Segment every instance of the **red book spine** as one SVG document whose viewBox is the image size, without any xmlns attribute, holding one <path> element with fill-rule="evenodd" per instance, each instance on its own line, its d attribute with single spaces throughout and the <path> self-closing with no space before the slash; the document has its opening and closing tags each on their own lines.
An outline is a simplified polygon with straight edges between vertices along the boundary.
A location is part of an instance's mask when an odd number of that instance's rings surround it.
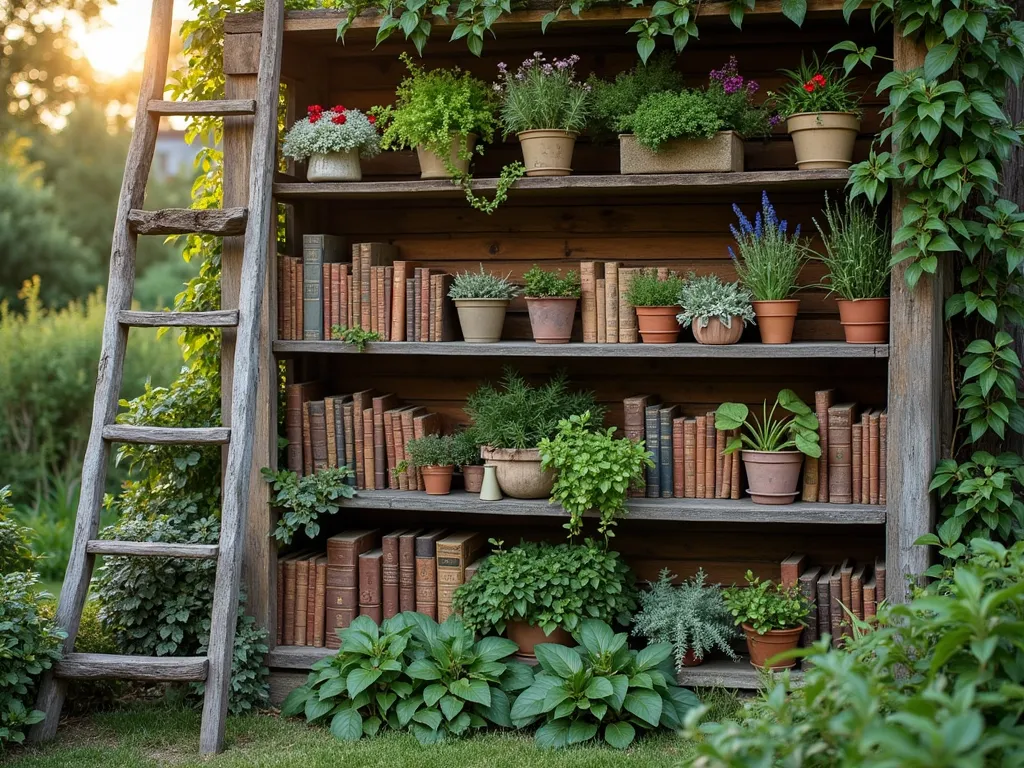
<svg viewBox="0 0 1024 768">
<path fill-rule="evenodd" d="M 673 441 L 672 445 L 673 469 L 673 497 L 682 498 L 686 497 L 685 482 L 685 443 L 684 432 L 685 418 L 680 417 L 672 420 L 672 431 Z"/>
</svg>

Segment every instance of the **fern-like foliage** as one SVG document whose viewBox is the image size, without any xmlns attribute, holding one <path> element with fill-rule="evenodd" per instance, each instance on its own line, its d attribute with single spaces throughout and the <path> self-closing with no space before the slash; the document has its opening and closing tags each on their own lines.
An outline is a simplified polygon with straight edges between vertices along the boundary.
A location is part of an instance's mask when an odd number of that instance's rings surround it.
<svg viewBox="0 0 1024 768">
<path fill-rule="evenodd" d="M 640 594 L 641 609 L 634 617 L 632 634 L 645 637 L 651 643 L 670 642 L 673 646 L 677 670 L 683 668 L 683 659 L 690 650 L 699 661 L 716 648 L 732 658 L 738 658 L 730 643 L 738 634 L 733 624 L 733 619 L 724 602 L 720 585 L 706 583 L 706 575 L 701 568 L 694 577 L 675 586 L 672 582 L 674 577 L 664 568 L 649 590 Z"/>
</svg>

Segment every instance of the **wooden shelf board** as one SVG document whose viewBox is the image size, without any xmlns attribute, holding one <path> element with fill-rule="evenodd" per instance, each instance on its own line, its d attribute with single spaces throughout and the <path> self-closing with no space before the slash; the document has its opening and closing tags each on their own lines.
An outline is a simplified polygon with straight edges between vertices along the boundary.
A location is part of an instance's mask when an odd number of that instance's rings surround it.
<svg viewBox="0 0 1024 768">
<path fill-rule="evenodd" d="M 747 499 L 733 500 L 686 499 L 680 498 L 646 499 L 632 498 L 627 501 L 629 512 L 626 520 L 640 520 L 756 524 L 880 525 L 885 523 L 886 511 L 885 506 L 801 502 L 785 505 L 759 505 Z M 549 503 L 547 499 L 525 500 L 507 498 L 496 502 L 482 502 L 478 495 L 459 490 L 443 496 L 432 496 L 416 491 L 359 491 L 354 498 L 342 502 L 342 509 L 380 509 L 419 512 L 437 512 L 476 515 L 507 516 L 562 517 L 567 515 L 560 506 Z"/>
<path fill-rule="evenodd" d="M 825 190 L 844 187 L 850 174 L 847 170 L 788 170 L 729 173 L 692 173 L 636 175 L 585 175 L 525 178 L 517 181 L 513 187 L 513 195 L 545 195 L 614 194 L 695 195 L 724 194 L 752 188 L 768 190 Z M 448 180 L 411 180 L 401 181 L 324 182 L 320 183 L 274 183 L 274 195 L 280 200 L 311 199 L 371 199 L 454 198 L 464 197 L 463 191 Z M 498 181 L 494 177 L 474 180 L 474 190 L 478 192 L 493 192 Z"/>
<path fill-rule="evenodd" d="M 539 344 L 529 341 L 508 341 L 496 343 L 436 342 L 370 342 L 361 354 L 354 345 L 339 341 L 273 341 L 273 351 L 284 356 L 308 353 L 335 354 L 406 355 L 466 357 L 501 357 L 586 358 L 600 357 L 664 359 L 670 358 L 751 359 L 807 359 L 888 358 L 889 345 L 849 344 L 842 342 L 799 342 L 782 345 L 755 344 L 705 345 L 694 343 L 663 344 Z"/>
<path fill-rule="evenodd" d="M 309 670 L 313 664 L 325 657 L 335 654 L 338 650 L 321 647 L 293 646 L 278 646 L 270 651 L 268 661 L 270 667 L 280 669 Z"/>
</svg>

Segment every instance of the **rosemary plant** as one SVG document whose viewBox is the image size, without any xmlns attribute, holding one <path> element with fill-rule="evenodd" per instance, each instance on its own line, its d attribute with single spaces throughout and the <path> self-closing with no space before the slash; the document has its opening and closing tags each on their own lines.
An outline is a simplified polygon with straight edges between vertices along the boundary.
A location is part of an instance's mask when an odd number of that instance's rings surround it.
<svg viewBox="0 0 1024 768">
<path fill-rule="evenodd" d="M 850 201 L 844 211 L 826 197 L 825 219 L 828 226 L 827 234 L 816 219 L 812 219 L 824 242 L 824 253 L 816 254 L 829 270 L 827 287 L 844 299 L 850 300 L 887 297 L 891 267 L 890 235 L 888 226 L 879 223 L 874 212 L 865 203 Z"/>
</svg>

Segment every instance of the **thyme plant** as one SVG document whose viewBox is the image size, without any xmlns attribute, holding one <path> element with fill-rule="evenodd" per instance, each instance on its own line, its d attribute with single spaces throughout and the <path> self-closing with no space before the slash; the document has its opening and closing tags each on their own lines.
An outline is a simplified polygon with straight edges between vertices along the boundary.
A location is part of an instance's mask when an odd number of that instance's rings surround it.
<svg viewBox="0 0 1024 768">
<path fill-rule="evenodd" d="M 683 283 L 682 279 L 671 273 L 667 278 L 658 279 L 657 270 L 648 268 L 635 273 L 626 295 L 627 302 L 634 307 L 669 307 L 678 305 L 680 293 Z"/>
</svg>

